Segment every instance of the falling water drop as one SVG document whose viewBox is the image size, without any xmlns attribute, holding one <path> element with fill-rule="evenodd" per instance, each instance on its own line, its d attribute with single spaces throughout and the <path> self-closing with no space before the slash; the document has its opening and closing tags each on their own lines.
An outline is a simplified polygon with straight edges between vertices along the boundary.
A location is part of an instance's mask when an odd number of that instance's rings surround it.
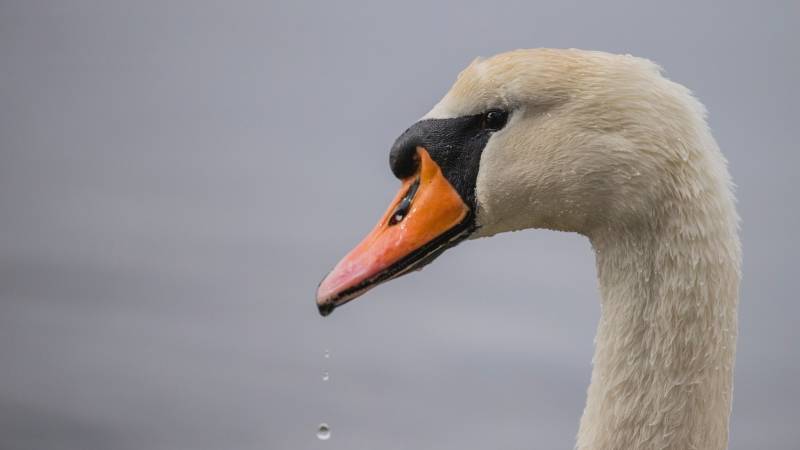
<svg viewBox="0 0 800 450">
<path fill-rule="evenodd" d="M 324 358 L 329 359 L 331 355 L 330 356 L 330 351 L 326 349 L 324 353 Z"/>
<path fill-rule="evenodd" d="M 329 372 L 328 371 L 324 371 L 322 375 L 322 380 L 324 381 L 328 381 L 330 378 Z"/>
<path fill-rule="evenodd" d="M 330 429 L 330 427 L 325 423 L 321 423 L 318 428 L 316 435 L 319 440 L 327 440 L 329 439 L 331 434 Z"/>
</svg>

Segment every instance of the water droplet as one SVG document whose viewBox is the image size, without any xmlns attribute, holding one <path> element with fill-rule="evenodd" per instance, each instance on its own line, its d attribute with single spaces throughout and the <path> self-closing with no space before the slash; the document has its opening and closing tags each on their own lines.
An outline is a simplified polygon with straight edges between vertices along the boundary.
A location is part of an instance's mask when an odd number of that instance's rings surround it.
<svg viewBox="0 0 800 450">
<path fill-rule="evenodd" d="M 330 351 L 326 349 L 324 354 L 324 358 L 329 359 L 331 355 L 330 356 Z"/>
<path fill-rule="evenodd" d="M 329 439 L 331 434 L 330 429 L 330 427 L 325 423 L 321 423 L 318 428 L 316 435 L 319 440 L 327 440 Z"/>
<path fill-rule="evenodd" d="M 322 380 L 324 381 L 328 381 L 330 378 L 329 372 L 328 371 L 324 371 L 322 375 Z"/>
</svg>

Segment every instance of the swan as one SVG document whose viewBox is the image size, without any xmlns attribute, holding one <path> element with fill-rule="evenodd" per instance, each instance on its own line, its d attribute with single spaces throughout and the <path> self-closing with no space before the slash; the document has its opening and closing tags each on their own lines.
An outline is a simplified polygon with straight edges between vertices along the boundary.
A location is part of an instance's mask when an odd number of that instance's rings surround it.
<svg viewBox="0 0 800 450">
<path fill-rule="evenodd" d="M 540 228 L 581 233 L 588 238 L 595 253 L 601 298 L 601 315 L 597 331 L 591 379 L 577 437 L 577 449 L 726 449 L 737 329 L 737 309 L 741 259 L 737 213 L 727 164 L 705 122 L 706 110 L 685 87 L 665 78 L 656 64 L 637 57 L 582 50 L 531 49 L 518 50 L 474 61 L 462 71 L 448 93 L 422 118 L 401 134 L 389 151 L 391 172 L 402 181 L 400 190 L 373 230 L 330 271 L 317 288 L 316 305 L 323 316 L 381 283 L 425 266 L 447 249 L 463 241 L 521 229 Z"/>
</svg>

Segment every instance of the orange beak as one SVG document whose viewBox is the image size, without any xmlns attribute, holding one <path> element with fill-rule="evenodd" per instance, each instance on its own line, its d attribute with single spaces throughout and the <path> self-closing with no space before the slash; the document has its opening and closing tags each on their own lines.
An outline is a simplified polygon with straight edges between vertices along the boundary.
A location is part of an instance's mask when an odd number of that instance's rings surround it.
<svg viewBox="0 0 800 450">
<path fill-rule="evenodd" d="M 333 268 L 318 287 L 316 301 L 320 313 L 324 316 L 329 314 L 337 307 L 357 297 L 379 284 L 421 267 L 466 236 L 470 230 L 465 224 L 470 210 L 456 190 L 445 177 L 440 168 L 423 147 L 417 147 L 418 168 L 415 174 L 402 180 L 402 186 L 387 210 L 373 230 Z"/>
</svg>

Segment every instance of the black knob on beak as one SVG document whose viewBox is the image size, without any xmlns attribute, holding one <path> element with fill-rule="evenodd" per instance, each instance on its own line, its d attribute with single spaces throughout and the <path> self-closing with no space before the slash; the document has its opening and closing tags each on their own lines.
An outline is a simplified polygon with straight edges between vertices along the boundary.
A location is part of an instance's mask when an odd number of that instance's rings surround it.
<svg viewBox="0 0 800 450">
<path fill-rule="evenodd" d="M 417 153 L 417 147 L 422 145 L 422 141 L 413 127 L 402 134 L 396 141 L 391 149 L 389 157 L 390 167 L 393 173 L 397 178 L 402 179 L 409 177 L 416 173 L 419 163 L 419 159 Z"/>
</svg>

